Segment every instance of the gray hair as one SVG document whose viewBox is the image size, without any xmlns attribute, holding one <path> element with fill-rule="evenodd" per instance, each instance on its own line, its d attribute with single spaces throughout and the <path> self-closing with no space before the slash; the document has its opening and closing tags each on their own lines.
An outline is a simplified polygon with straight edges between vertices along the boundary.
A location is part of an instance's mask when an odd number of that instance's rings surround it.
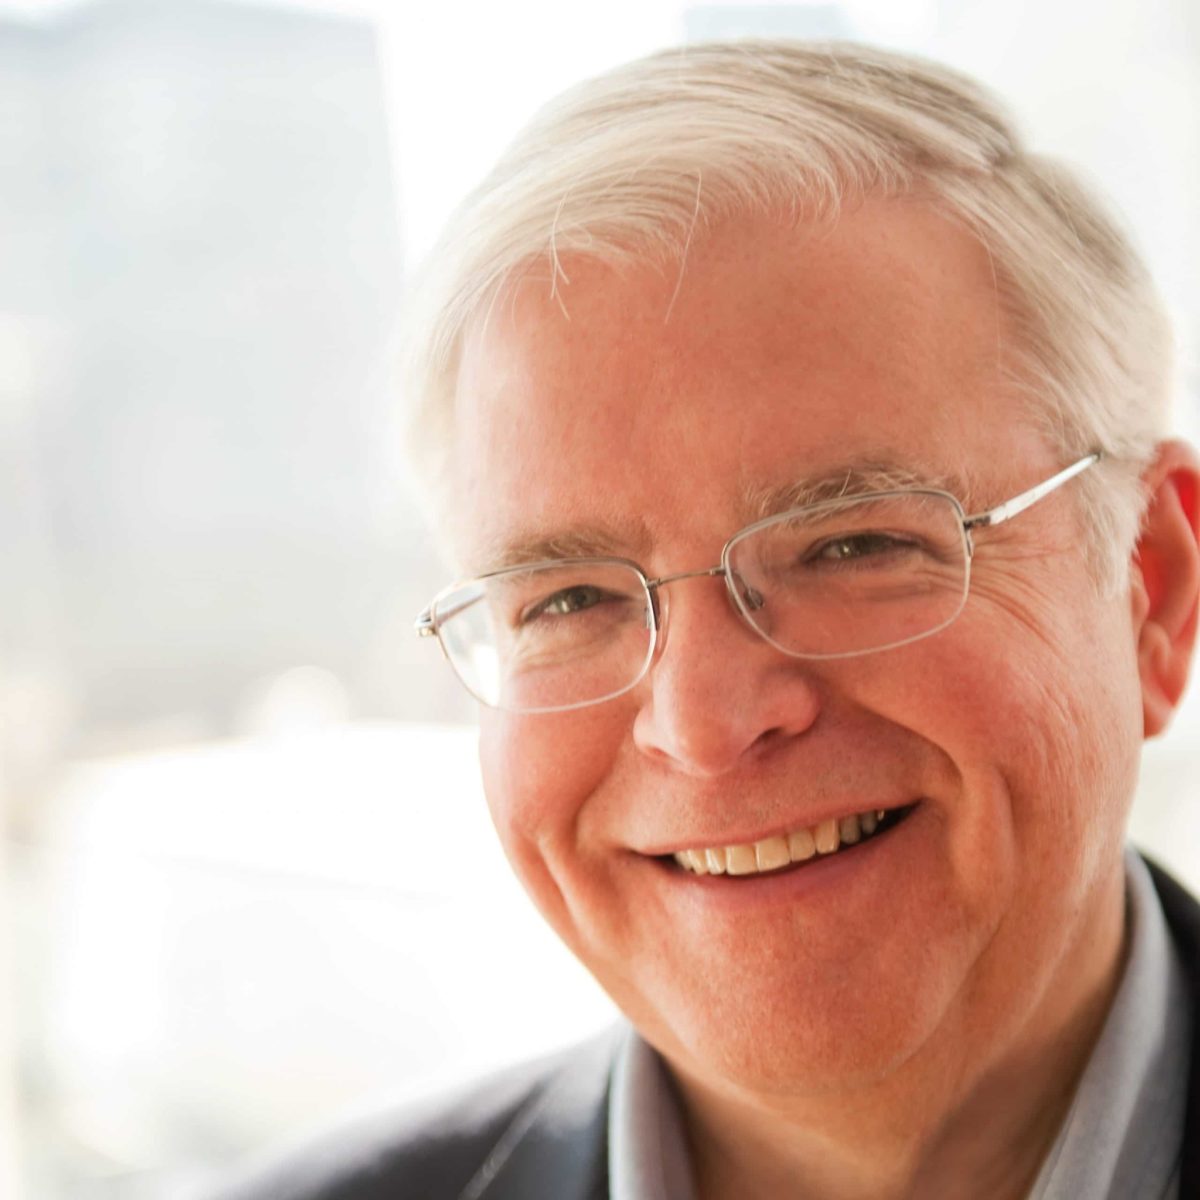
<svg viewBox="0 0 1200 1200">
<path fill-rule="evenodd" d="M 609 263 L 679 263 L 694 232 L 740 214 L 782 215 L 795 222 L 834 219 L 842 204 L 867 195 L 915 196 L 971 230 L 992 257 L 1000 301 L 1018 334 L 1004 369 L 1051 444 L 1067 460 L 1100 448 L 1106 460 L 1079 480 L 1097 577 L 1110 587 L 1122 583 L 1144 506 L 1139 477 L 1166 430 L 1173 373 L 1170 325 L 1147 272 L 1124 234 L 1078 180 L 1057 162 L 1027 152 L 999 104 L 975 81 L 934 63 L 851 44 L 745 41 L 674 48 L 629 64 L 568 90 L 541 111 L 454 215 L 409 299 L 405 341 L 406 444 L 425 492 L 442 501 L 452 444 L 455 378 L 465 332 L 514 276 L 544 263 L 554 295 L 567 283 L 559 257 L 579 255 Z"/>
</svg>

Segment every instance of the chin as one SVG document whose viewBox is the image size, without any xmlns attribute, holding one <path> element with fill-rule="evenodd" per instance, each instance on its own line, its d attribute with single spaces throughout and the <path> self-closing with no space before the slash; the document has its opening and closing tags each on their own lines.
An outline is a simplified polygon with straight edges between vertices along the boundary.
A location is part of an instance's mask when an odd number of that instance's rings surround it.
<svg viewBox="0 0 1200 1200">
<path fill-rule="evenodd" d="M 657 1004 L 615 993 L 614 998 L 641 1033 L 684 1076 L 719 1090 L 731 1088 L 759 1094 L 802 1097 L 853 1091 L 880 1083 L 931 1044 L 952 1003 L 953 989 L 937 987 L 935 979 L 910 979 L 907 986 L 863 985 L 847 977 L 839 984 L 827 978 L 816 988 L 798 972 L 771 985 L 762 980 L 750 987 L 735 969 L 719 979 L 716 974 L 684 997 L 664 998 Z"/>
</svg>

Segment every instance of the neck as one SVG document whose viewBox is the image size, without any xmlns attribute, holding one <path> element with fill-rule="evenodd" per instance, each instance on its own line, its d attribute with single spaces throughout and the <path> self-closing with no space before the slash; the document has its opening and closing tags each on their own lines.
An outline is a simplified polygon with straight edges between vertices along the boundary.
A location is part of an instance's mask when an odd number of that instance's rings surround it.
<svg viewBox="0 0 1200 1200">
<path fill-rule="evenodd" d="M 1106 897 L 1102 938 L 1090 928 L 1016 1030 L 982 1034 L 963 1019 L 947 1028 L 890 1076 L 842 1096 L 780 1097 L 706 1086 L 694 1076 L 676 1071 L 699 1200 L 949 1200 L 1020 1200 L 1027 1196 L 1067 1114 L 1077 1086 L 1107 1016 L 1121 975 L 1124 921 L 1123 877 Z"/>
</svg>

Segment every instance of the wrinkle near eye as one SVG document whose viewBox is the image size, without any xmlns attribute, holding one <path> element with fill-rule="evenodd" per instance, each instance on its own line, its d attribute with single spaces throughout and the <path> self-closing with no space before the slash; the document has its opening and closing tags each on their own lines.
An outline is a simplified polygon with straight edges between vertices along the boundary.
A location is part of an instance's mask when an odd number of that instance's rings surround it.
<svg viewBox="0 0 1200 1200">
<path fill-rule="evenodd" d="M 1028 571 L 981 571 L 973 573 L 964 617 L 974 608 L 976 616 L 980 616 L 979 609 L 986 605 L 992 611 L 982 619 L 995 620 L 997 609 L 1046 644 L 1060 661 L 1068 666 L 1068 657 L 1062 653 L 1064 639 L 1055 633 L 1062 628 L 1064 613 L 1062 605 L 1056 601 L 1055 593 L 1057 589 L 1054 580 Z M 1048 556 L 1037 555 L 1037 559 L 1049 561 Z"/>
</svg>

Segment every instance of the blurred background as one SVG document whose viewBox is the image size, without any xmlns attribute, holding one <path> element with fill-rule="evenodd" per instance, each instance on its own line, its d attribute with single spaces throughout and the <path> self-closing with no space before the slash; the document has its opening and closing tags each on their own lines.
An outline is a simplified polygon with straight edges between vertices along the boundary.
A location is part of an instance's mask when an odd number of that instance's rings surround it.
<svg viewBox="0 0 1200 1200">
<path fill-rule="evenodd" d="M 458 198 L 541 101 L 582 76 L 682 39 L 744 34 L 850 37 L 922 52 L 965 68 L 1002 90 L 1039 149 L 1068 158 L 1110 195 L 1137 233 L 1175 314 L 1183 354 L 1177 427 L 1196 436 L 1200 326 L 1200 8 L 1186 0 L 1044 0 L 847 0 L 843 3 L 698 5 L 672 0 L 361 1 L 121 0 L 63 3 L 0 1 L 0 890 L 0 1195 L 18 1200 L 136 1200 L 191 1196 L 245 1152 L 331 1117 L 569 1040 L 610 1020 L 609 1005 L 533 916 L 493 848 L 474 764 L 471 706 L 410 622 L 443 578 L 406 496 L 389 430 L 396 400 L 389 357 L 404 281 Z M 1196 689 L 1170 736 L 1149 747 L 1135 836 L 1196 888 L 1200 883 L 1200 702 Z"/>
</svg>

